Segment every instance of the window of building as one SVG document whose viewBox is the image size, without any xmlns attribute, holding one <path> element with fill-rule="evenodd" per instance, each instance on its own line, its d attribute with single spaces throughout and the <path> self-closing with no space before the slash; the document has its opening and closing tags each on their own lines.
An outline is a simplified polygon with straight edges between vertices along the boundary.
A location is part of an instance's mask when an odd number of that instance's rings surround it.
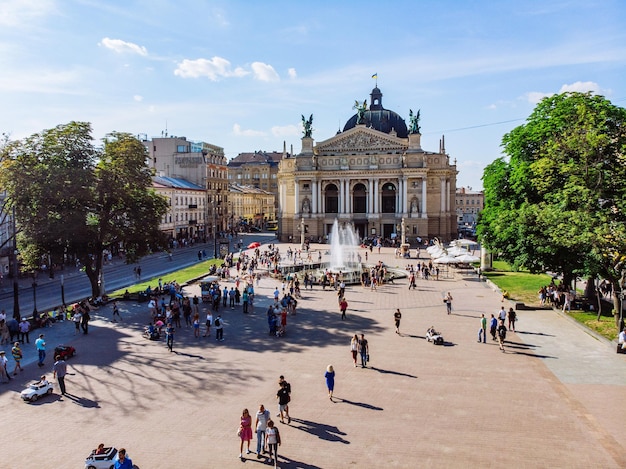
<svg viewBox="0 0 626 469">
<path fill-rule="evenodd" d="M 185 145 L 177 145 L 177 152 L 179 153 L 183 153 L 187 152 L 187 146 Z"/>
</svg>

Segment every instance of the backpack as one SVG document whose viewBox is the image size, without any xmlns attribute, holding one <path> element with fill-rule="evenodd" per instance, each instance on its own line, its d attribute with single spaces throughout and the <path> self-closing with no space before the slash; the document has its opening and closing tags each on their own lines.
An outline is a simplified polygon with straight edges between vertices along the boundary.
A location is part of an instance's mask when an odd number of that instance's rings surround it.
<svg viewBox="0 0 626 469">
<path fill-rule="evenodd" d="M 217 327 L 219 327 L 221 323 L 220 319 L 218 318 L 216 318 L 214 324 Z"/>
<path fill-rule="evenodd" d="M 505 327 L 500 327 L 498 331 L 498 335 L 503 339 L 507 338 L 506 337 L 506 332 L 507 332 Z"/>
</svg>

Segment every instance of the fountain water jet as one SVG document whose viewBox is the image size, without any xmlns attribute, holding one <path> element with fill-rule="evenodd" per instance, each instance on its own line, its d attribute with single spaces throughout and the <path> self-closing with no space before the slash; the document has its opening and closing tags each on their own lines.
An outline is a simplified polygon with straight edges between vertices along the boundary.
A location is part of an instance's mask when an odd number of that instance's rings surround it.
<svg viewBox="0 0 626 469">
<path fill-rule="evenodd" d="M 337 219 L 334 220 L 330 235 L 330 262 L 329 267 L 331 271 L 361 270 L 361 264 L 358 260 L 358 256 L 359 240 L 352 224 L 348 223 L 340 227 Z"/>
</svg>

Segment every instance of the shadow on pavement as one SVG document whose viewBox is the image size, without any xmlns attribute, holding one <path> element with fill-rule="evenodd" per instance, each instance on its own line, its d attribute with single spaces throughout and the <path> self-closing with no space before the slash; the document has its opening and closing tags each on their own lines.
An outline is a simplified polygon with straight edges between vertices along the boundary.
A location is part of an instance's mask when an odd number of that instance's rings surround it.
<svg viewBox="0 0 626 469">
<path fill-rule="evenodd" d="M 351 401 L 347 399 L 339 398 L 335 396 L 332 397 L 336 400 L 336 402 L 349 404 L 371 410 L 383 411 L 384 409 L 383 408 L 360 402 Z"/>
<path fill-rule="evenodd" d="M 345 433 L 340 431 L 337 427 L 301 419 L 296 418 L 292 418 L 292 422 L 300 424 L 298 426 L 293 425 L 290 427 L 301 430 L 316 436 L 321 439 L 329 441 L 335 441 L 350 445 L 350 442 L 341 437 L 346 435 Z M 353 403 L 356 405 L 368 406 L 365 404 Z M 345 402 L 352 403 L 349 401 L 343 401 Z M 375 410 L 383 410 L 377 408 Z M 338 400 L 342 401 L 344 400 L 340 399 Z"/>
<path fill-rule="evenodd" d="M 377 371 L 380 373 L 387 374 L 392 374 L 394 375 L 407 377 L 417 379 L 417 376 L 400 372 L 393 371 L 389 370 L 381 369 L 374 367 L 370 367 L 370 369 Z"/>
<path fill-rule="evenodd" d="M 517 334 L 534 335 L 550 337 L 555 337 L 555 335 L 537 332 L 523 331 L 516 331 L 515 333 Z"/>
</svg>

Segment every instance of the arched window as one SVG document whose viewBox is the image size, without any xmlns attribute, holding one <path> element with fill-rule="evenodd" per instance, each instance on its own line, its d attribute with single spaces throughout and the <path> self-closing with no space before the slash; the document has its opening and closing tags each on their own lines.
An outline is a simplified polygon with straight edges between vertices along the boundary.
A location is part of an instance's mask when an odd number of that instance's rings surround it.
<svg viewBox="0 0 626 469">
<path fill-rule="evenodd" d="M 338 213 L 339 203 L 339 194 L 337 186 L 334 184 L 328 184 L 325 189 L 325 213 Z"/>
<path fill-rule="evenodd" d="M 353 208 L 353 213 L 367 213 L 367 194 L 365 184 L 359 183 L 354 186 L 352 195 L 353 197 L 353 202 L 352 206 Z"/>
<path fill-rule="evenodd" d="M 381 208 L 382 208 L 381 213 L 396 213 L 396 187 L 391 183 L 385 183 L 382 188 L 382 195 L 381 199 L 382 203 Z"/>
</svg>

